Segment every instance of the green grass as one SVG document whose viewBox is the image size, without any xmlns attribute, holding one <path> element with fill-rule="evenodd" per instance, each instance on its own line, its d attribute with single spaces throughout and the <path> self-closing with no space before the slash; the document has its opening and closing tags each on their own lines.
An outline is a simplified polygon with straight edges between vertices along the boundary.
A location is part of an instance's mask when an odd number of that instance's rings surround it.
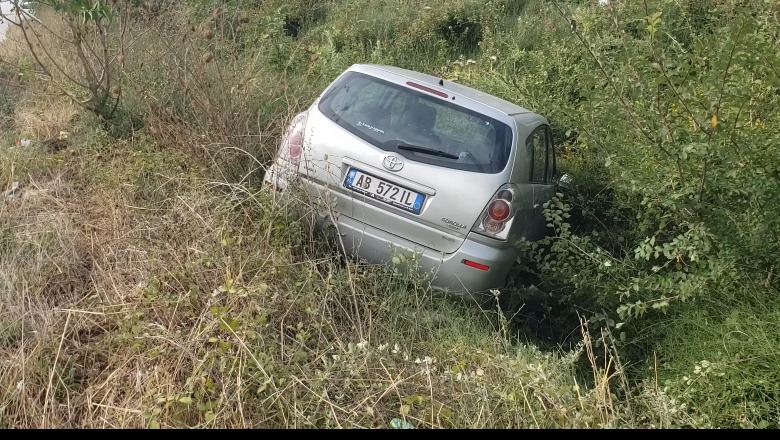
<svg viewBox="0 0 780 440">
<path fill-rule="evenodd" d="M 728 308 L 729 300 L 703 301 L 692 305 L 678 318 L 668 323 L 667 336 L 661 349 L 663 367 L 663 381 L 671 388 L 676 389 L 689 405 L 707 409 L 707 416 L 711 425 L 736 428 L 763 428 L 775 426 L 779 423 L 777 408 L 780 407 L 777 364 L 780 360 L 778 346 L 780 335 L 774 324 L 779 316 L 780 308 L 776 298 L 763 298 L 760 305 L 732 303 Z"/>
</svg>

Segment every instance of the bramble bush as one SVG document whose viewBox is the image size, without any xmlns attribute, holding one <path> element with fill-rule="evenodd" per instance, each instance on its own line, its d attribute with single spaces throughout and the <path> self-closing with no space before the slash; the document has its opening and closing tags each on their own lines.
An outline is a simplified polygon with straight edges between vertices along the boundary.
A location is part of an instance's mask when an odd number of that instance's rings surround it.
<svg viewBox="0 0 780 440">
<path fill-rule="evenodd" d="M 777 426 L 778 393 L 760 372 L 777 351 L 772 343 L 780 334 L 764 322 L 778 310 L 777 253 L 780 248 L 780 187 L 778 183 L 780 158 L 777 106 L 780 102 L 778 42 L 779 5 L 769 2 L 646 2 L 612 2 L 605 7 L 557 2 L 539 7 L 536 23 L 547 23 L 551 31 L 545 44 L 505 41 L 496 45 L 512 48 L 493 72 L 474 81 L 486 87 L 497 76 L 495 92 L 519 99 L 527 92 L 539 110 L 547 110 L 557 125 L 563 165 L 580 178 L 576 190 L 559 196 L 545 207 L 552 236 L 538 243 L 521 243 L 550 297 L 562 312 L 576 310 L 590 317 L 592 325 L 608 330 L 626 357 L 642 366 L 660 358 L 662 375 L 710 416 L 715 426 Z M 750 339 L 761 335 L 761 351 L 747 347 L 714 353 L 717 340 L 726 336 L 734 316 L 739 316 L 752 329 Z M 709 380 L 707 393 L 694 392 L 689 378 L 692 365 L 711 365 L 716 356 L 720 370 Z M 755 382 L 744 372 L 753 370 L 763 378 Z"/>
</svg>

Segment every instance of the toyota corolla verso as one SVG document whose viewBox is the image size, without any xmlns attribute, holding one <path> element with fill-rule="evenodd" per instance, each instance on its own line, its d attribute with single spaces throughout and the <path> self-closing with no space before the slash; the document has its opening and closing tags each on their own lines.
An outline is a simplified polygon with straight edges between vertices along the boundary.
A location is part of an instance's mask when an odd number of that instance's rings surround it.
<svg viewBox="0 0 780 440">
<path fill-rule="evenodd" d="M 399 250 L 415 252 L 419 266 L 433 273 L 432 286 L 458 292 L 479 292 L 503 286 L 519 254 L 514 245 L 521 237 L 532 241 L 543 237 L 547 230 L 542 207 L 554 194 L 556 179 L 555 149 L 547 119 L 510 102 L 456 83 L 425 74 L 394 67 L 375 65 L 353 65 L 333 82 L 307 110 L 295 116 L 283 136 L 277 158 L 265 174 L 264 183 L 282 193 L 292 185 L 299 185 L 315 200 L 332 211 L 324 217 L 333 221 L 347 252 L 375 263 L 388 263 Z"/>
</svg>

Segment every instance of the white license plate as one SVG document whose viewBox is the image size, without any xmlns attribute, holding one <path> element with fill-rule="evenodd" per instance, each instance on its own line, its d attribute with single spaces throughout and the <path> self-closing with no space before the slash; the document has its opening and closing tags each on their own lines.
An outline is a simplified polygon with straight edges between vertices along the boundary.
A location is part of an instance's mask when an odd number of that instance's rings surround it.
<svg viewBox="0 0 780 440">
<path fill-rule="evenodd" d="M 348 171 L 344 184 L 348 188 L 352 190 L 366 195 L 383 202 L 400 208 L 418 215 L 423 207 L 424 195 L 400 186 L 388 182 L 375 176 L 367 174 L 353 168 Z"/>
</svg>

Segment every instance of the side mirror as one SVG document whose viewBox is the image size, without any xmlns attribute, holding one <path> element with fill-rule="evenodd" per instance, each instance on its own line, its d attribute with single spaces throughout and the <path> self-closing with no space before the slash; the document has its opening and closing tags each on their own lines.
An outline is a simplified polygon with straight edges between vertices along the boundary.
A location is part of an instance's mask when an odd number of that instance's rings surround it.
<svg viewBox="0 0 780 440">
<path fill-rule="evenodd" d="M 569 189 L 573 186 L 574 178 L 569 174 L 565 173 L 560 176 L 560 177 L 557 182 L 557 185 L 565 189 Z"/>
</svg>

